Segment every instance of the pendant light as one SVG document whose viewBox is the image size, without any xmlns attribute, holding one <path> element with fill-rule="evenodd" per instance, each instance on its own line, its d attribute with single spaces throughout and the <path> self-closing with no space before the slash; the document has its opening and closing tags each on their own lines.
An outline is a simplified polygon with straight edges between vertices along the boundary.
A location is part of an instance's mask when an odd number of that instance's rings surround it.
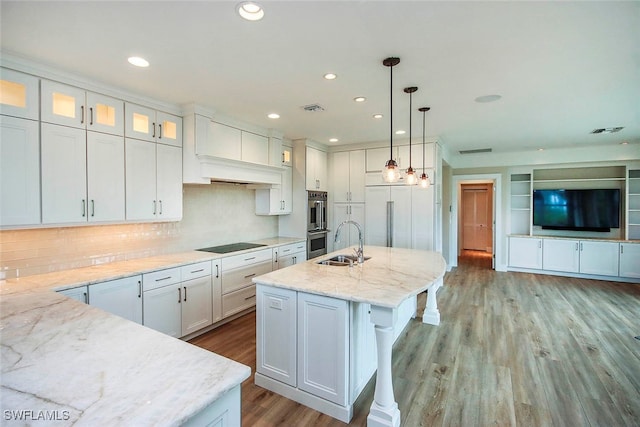
<svg viewBox="0 0 640 427">
<path fill-rule="evenodd" d="M 383 65 L 390 68 L 390 158 L 386 163 L 382 173 L 383 173 L 383 180 L 388 183 L 397 182 L 400 178 L 400 171 L 397 164 L 393 159 L 393 101 L 392 103 L 393 95 L 393 67 L 400 62 L 400 58 L 394 57 L 390 57 L 383 60 Z"/>
<path fill-rule="evenodd" d="M 426 117 L 426 112 L 430 110 L 430 107 L 422 107 L 418 110 L 423 113 L 423 168 L 423 172 L 420 178 L 420 184 L 422 188 L 428 188 L 430 184 L 429 178 L 425 171 L 425 151 L 426 153 L 425 144 L 425 139 L 426 127 L 425 123 Z"/>
<path fill-rule="evenodd" d="M 418 181 L 416 173 L 412 167 L 412 112 L 412 94 L 419 89 L 416 87 L 408 87 L 404 88 L 404 92 L 409 93 L 410 97 L 410 105 L 409 112 L 410 110 L 409 119 L 409 166 L 406 172 L 405 185 L 416 185 Z"/>
</svg>

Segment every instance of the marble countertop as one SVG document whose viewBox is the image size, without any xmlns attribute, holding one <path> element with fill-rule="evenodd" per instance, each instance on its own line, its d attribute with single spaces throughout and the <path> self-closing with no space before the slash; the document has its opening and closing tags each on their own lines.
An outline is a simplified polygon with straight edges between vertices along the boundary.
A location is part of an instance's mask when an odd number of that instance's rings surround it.
<svg viewBox="0 0 640 427">
<path fill-rule="evenodd" d="M 371 246 L 364 246 L 364 255 L 371 258 L 354 267 L 321 265 L 316 262 L 341 254 L 352 254 L 352 248 L 343 249 L 281 270 L 277 270 L 254 278 L 255 283 L 317 294 L 352 301 L 363 302 L 384 307 L 397 308 L 404 300 L 425 290 L 438 279 L 444 276 L 446 264 L 441 254 L 429 251 Z"/>
<path fill-rule="evenodd" d="M 250 376 L 250 368 L 234 361 L 66 297 L 54 291 L 237 254 L 216 254 L 193 251 L 119 262 L 8 280 L 0 282 L 1 383 L 0 404 L 3 410 L 16 411 L 48 411 L 61 419 L 57 425 L 180 425 L 215 401 Z M 255 241 L 269 246 L 263 248 L 304 241 L 296 238 L 274 238 Z M 13 423 L 3 418 L 7 425 Z"/>
</svg>

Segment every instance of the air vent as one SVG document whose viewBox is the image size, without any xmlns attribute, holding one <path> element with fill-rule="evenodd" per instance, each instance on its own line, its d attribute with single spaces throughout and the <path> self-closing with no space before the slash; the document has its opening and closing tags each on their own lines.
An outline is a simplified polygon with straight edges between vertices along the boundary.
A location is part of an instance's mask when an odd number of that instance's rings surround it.
<svg viewBox="0 0 640 427">
<path fill-rule="evenodd" d="M 301 108 L 306 111 L 309 112 L 321 112 L 326 110 L 321 106 L 317 104 L 310 104 L 302 107 Z"/>
<path fill-rule="evenodd" d="M 482 149 L 462 150 L 459 151 L 460 154 L 468 154 L 487 153 L 492 152 L 492 149 L 490 148 L 482 148 Z"/>
<path fill-rule="evenodd" d="M 625 127 L 612 127 L 610 128 L 597 128 L 590 132 L 592 134 L 610 133 L 614 133 L 618 132 L 624 128 Z"/>
</svg>

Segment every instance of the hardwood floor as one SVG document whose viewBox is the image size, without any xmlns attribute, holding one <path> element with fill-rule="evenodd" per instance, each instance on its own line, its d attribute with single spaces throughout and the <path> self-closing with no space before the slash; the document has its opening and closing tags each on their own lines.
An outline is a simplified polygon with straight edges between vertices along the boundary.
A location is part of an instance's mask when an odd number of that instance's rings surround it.
<svg viewBox="0 0 640 427">
<path fill-rule="evenodd" d="M 458 267 L 445 276 L 445 285 L 438 293 L 438 302 L 442 320 L 439 326 L 423 325 L 420 318 L 425 302 L 424 294 L 420 295 L 418 317 L 410 323 L 394 347 L 393 366 L 395 396 L 400 408 L 403 426 L 508 426 L 640 426 L 640 340 L 633 338 L 640 335 L 640 285 L 518 273 L 498 273 L 490 269 L 491 258 L 480 252 L 465 251 Z M 242 406 L 243 426 L 344 426 L 341 422 L 254 385 L 252 376 L 242 385 Z M 190 342 L 248 365 L 255 373 L 255 313 L 251 313 Z M 364 426 L 373 396 L 375 376 L 356 403 L 353 419 L 349 425 Z"/>
</svg>

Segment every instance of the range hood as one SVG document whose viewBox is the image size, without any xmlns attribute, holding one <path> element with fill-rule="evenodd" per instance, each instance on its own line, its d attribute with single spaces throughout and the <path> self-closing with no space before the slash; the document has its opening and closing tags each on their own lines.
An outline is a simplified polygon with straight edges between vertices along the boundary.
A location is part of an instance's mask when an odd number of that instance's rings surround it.
<svg viewBox="0 0 640 427">
<path fill-rule="evenodd" d="M 220 182 L 242 184 L 258 184 L 281 185 L 282 167 L 278 167 L 215 157 L 204 155 L 197 155 L 200 165 L 200 174 L 203 179 L 210 180 L 210 182 Z"/>
</svg>

